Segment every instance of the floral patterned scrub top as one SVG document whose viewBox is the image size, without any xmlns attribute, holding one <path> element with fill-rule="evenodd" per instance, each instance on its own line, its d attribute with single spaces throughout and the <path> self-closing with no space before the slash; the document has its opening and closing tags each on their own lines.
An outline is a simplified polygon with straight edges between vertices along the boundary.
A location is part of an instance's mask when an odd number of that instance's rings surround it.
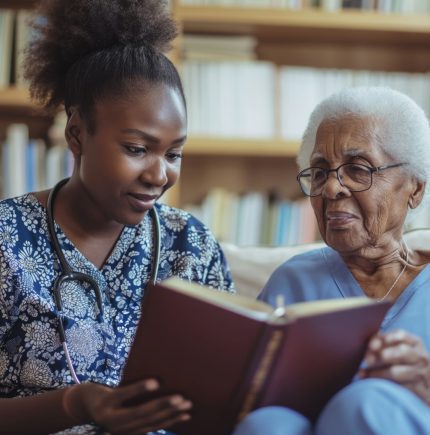
<svg viewBox="0 0 430 435">
<path fill-rule="evenodd" d="M 60 273 L 58 260 L 51 244 L 47 227 L 46 210 L 31 193 L 17 198 L 0 201 L 0 398 L 32 395 L 52 389 L 64 387 L 73 383 L 58 335 L 56 309 L 51 291 L 56 278 Z M 65 257 L 73 269 L 88 274 L 95 279 L 101 289 L 104 311 L 103 317 L 99 314 L 93 288 L 77 282 L 65 283 L 61 288 L 66 334 L 70 355 L 79 380 L 97 382 L 112 386 L 118 385 L 140 315 L 140 307 L 146 283 L 150 280 L 153 254 L 153 222 L 148 213 L 138 226 L 125 227 L 104 266 L 99 270 L 75 248 L 57 225 L 56 232 Z M 161 246 L 158 281 L 174 275 L 189 280 L 227 291 L 233 291 L 233 285 L 222 251 L 208 229 L 187 212 L 156 204 L 160 220 Z M 87 430 L 72 433 L 94 433 Z"/>
</svg>

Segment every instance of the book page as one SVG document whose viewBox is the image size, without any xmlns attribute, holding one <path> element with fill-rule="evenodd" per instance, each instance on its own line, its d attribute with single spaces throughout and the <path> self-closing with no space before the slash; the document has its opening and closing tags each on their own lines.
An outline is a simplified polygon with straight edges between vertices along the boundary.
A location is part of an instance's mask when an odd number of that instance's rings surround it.
<svg viewBox="0 0 430 435">
<path fill-rule="evenodd" d="M 367 297 L 349 297 L 351 298 L 328 299 L 296 303 L 285 306 L 286 317 L 290 319 L 306 316 L 310 316 L 325 313 L 344 310 L 352 308 L 375 304 L 379 302 L 375 300 Z"/>
<path fill-rule="evenodd" d="M 224 308 L 241 314 L 250 317 L 261 320 L 266 320 L 270 318 L 274 310 L 270 305 L 263 302 L 242 296 L 227 293 L 204 286 L 196 283 L 190 282 L 173 277 L 162 282 L 161 285 L 176 291 L 187 294 L 190 296 Z"/>
</svg>

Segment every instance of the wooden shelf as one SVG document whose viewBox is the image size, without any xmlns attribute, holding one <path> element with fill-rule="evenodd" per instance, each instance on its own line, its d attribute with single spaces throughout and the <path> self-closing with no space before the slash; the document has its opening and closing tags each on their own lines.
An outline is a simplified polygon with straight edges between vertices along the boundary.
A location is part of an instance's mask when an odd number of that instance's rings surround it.
<svg viewBox="0 0 430 435">
<path fill-rule="evenodd" d="M 38 0 L 0 0 L 0 8 L 15 9 L 32 9 L 37 4 Z"/>
<path fill-rule="evenodd" d="M 336 12 L 329 12 L 316 9 L 311 9 L 294 11 L 284 9 L 270 8 L 212 7 L 178 5 L 175 12 L 177 19 L 182 23 L 184 33 L 193 33 L 227 35 L 252 35 L 261 39 L 292 40 L 327 41 L 348 42 L 396 44 L 430 44 L 430 15 L 417 15 L 389 14 L 372 11 L 345 10 Z"/>
<path fill-rule="evenodd" d="M 35 105 L 31 102 L 28 90 L 24 88 L 11 87 L 9 88 L 4 88 L 0 89 L 0 106 L 3 107 L 14 108 L 18 108 L 37 109 Z"/>
<path fill-rule="evenodd" d="M 0 142 L 4 140 L 6 135 L 6 131 L 9 125 L 15 123 L 24 123 L 28 125 L 29 129 L 30 137 L 37 138 L 44 138 L 48 129 L 52 123 L 52 116 L 47 115 L 30 100 L 29 94 L 27 89 L 11 87 L 0 89 Z"/>
<path fill-rule="evenodd" d="M 296 157 L 300 144 L 296 141 L 286 141 L 278 139 L 246 139 L 215 137 L 197 137 L 191 136 L 187 141 L 184 150 L 185 155 L 210 155 L 214 156 L 218 155 L 229 156 L 243 156 L 278 157 Z"/>
</svg>

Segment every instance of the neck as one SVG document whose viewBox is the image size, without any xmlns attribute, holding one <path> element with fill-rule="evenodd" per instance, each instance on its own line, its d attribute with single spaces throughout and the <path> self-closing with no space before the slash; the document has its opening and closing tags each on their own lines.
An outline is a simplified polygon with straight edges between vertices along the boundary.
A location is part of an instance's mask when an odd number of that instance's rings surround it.
<svg viewBox="0 0 430 435">
<path fill-rule="evenodd" d="M 393 244 L 384 248 L 380 247 L 366 247 L 354 252 L 340 253 L 341 256 L 348 267 L 352 271 L 366 275 L 372 275 L 382 270 L 389 269 L 396 264 L 400 264 L 402 256 L 405 257 L 405 253 L 406 245 L 404 245 L 402 240 L 401 240 Z"/>
<path fill-rule="evenodd" d="M 347 266 L 366 294 L 371 297 L 382 300 L 388 297 L 398 296 L 405 287 L 407 280 L 406 272 L 408 260 L 408 248 L 401 239 L 398 243 L 383 252 L 376 249 L 368 248 L 364 250 L 359 254 L 342 256 Z"/>
<path fill-rule="evenodd" d="M 55 201 L 54 208 L 54 214 L 55 220 L 65 232 L 79 237 L 98 238 L 116 238 L 121 232 L 124 226 L 115 221 L 108 219 L 104 214 L 102 208 L 97 205 L 80 180 L 72 178 L 58 191 Z"/>
</svg>

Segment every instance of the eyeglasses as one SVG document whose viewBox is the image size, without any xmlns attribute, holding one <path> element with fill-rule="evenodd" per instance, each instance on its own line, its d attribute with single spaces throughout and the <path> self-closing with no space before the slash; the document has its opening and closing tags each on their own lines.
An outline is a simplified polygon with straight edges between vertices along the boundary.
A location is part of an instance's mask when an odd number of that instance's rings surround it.
<svg viewBox="0 0 430 435">
<path fill-rule="evenodd" d="M 297 175 L 297 179 L 304 194 L 312 197 L 321 195 L 324 186 L 328 178 L 330 172 L 335 172 L 338 180 L 341 185 L 352 192 L 359 192 L 367 190 L 372 186 L 373 178 L 373 174 L 388 169 L 402 166 L 407 163 L 401 163 L 376 167 L 372 167 L 363 164 L 345 163 L 334 169 L 328 169 L 317 167 L 311 167 L 303 170 Z"/>
</svg>

